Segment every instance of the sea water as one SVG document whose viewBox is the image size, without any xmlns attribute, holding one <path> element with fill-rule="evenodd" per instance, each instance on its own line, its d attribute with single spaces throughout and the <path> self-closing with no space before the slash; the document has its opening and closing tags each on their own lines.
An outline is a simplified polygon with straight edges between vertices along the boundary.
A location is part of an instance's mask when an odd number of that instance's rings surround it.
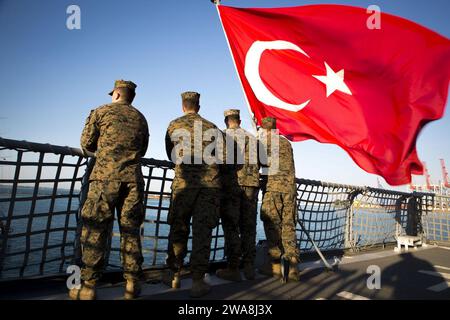
<svg viewBox="0 0 450 320">
<path fill-rule="evenodd" d="M 11 221 L 6 250 L 7 255 L 3 267 L 2 278 L 9 274 L 17 273 L 18 268 L 24 266 L 25 275 L 31 275 L 56 272 L 62 268 L 61 261 L 62 256 L 70 257 L 73 253 L 73 244 L 76 236 L 77 220 L 79 201 L 77 197 L 69 199 L 65 197 L 52 200 L 53 188 L 39 187 L 38 196 L 44 198 L 35 201 L 34 206 L 31 200 L 22 201 L 18 200 L 32 197 L 34 189 L 30 187 L 18 187 L 16 197 L 12 211 L 13 218 Z M 164 198 L 160 199 L 147 198 L 146 221 L 142 230 L 142 240 L 145 266 L 163 265 L 165 261 L 169 228 L 166 222 L 169 205 L 169 200 Z M 328 249 L 338 249 L 343 247 L 346 218 L 346 210 L 337 208 L 333 211 L 326 211 L 322 208 L 309 206 L 301 209 L 299 215 L 303 222 L 305 227 L 313 237 L 321 248 Z M 375 243 L 393 240 L 392 236 L 395 232 L 395 224 L 394 213 L 380 212 L 365 212 L 360 210 L 354 219 L 353 230 L 356 244 Z M 5 226 L 10 209 L 11 188 L 0 184 L 0 218 Z M 224 245 L 223 232 L 220 226 L 213 231 L 212 248 L 218 249 L 211 252 L 211 260 L 221 260 L 224 256 L 223 249 Z M 112 248 L 109 260 L 110 267 L 120 267 L 119 249 L 120 245 L 119 228 L 117 222 L 113 226 Z M 297 236 L 301 250 L 311 250 L 312 246 L 298 224 L 297 229 Z M 259 217 L 260 203 L 258 207 L 257 230 L 257 241 L 265 239 L 265 235 L 263 225 Z M 62 196 L 70 194 L 68 189 L 57 190 L 56 194 Z M 21 253 L 26 250 L 30 251 L 28 255 Z M 192 249 L 190 240 L 187 249 Z M 63 248 L 59 245 L 67 243 Z M 53 212 L 51 216 L 47 214 Z"/>
</svg>

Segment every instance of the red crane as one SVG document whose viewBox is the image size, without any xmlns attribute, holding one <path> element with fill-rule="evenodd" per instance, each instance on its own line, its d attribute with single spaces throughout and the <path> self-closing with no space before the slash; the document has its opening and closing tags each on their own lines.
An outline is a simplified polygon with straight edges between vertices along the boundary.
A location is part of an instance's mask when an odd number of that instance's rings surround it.
<svg viewBox="0 0 450 320">
<path fill-rule="evenodd" d="M 428 170 L 427 166 L 425 162 L 423 162 L 424 169 L 424 173 L 426 180 L 426 188 L 428 191 L 432 191 L 431 181 L 431 177 Z"/>
<path fill-rule="evenodd" d="M 444 159 L 440 159 L 441 163 L 443 179 L 444 183 L 444 185 L 446 188 L 450 188 L 450 183 L 447 169 L 446 168 Z"/>
</svg>

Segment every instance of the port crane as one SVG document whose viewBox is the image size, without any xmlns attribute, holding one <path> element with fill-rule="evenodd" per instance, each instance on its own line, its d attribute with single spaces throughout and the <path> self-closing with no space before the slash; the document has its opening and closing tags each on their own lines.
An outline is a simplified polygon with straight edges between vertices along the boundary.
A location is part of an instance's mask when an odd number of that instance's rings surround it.
<svg viewBox="0 0 450 320">
<path fill-rule="evenodd" d="M 450 183 L 447 169 L 446 168 L 445 161 L 444 159 L 440 159 L 442 171 L 443 180 L 443 184 L 445 188 L 450 188 Z"/>
<path fill-rule="evenodd" d="M 447 169 L 445 163 L 444 159 L 440 159 L 441 166 L 442 172 L 442 180 L 437 184 L 433 184 L 432 181 L 431 175 L 425 162 L 423 163 L 424 169 L 425 185 L 419 185 L 421 184 L 416 185 L 411 182 L 408 188 L 412 191 L 425 192 L 430 192 L 441 195 L 450 195 L 450 181 Z"/>
</svg>

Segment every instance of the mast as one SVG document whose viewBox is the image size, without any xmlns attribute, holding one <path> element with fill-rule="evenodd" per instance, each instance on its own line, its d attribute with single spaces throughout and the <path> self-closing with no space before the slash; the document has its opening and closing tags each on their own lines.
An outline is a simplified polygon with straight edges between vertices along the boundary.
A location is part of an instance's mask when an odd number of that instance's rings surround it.
<svg viewBox="0 0 450 320">
<path fill-rule="evenodd" d="M 246 101 L 253 129 L 256 136 L 258 135 L 258 130 L 257 121 L 255 116 L 252 110 L 248 99 L 244 89 L 244 86 L 240 77 L 236 63 L 234 57 L 229 40 L 224 27 L 223 24 L 219 9 L 219 7 L 221 4 L 221 0 L 210 0 L 216 7 L 216 8 L 220 23 L 222 27 L 225 38 L 228 46 L 229 52 L 231 56 L 236 73 L 239 80 L 244 97 Z"/>
</svg>

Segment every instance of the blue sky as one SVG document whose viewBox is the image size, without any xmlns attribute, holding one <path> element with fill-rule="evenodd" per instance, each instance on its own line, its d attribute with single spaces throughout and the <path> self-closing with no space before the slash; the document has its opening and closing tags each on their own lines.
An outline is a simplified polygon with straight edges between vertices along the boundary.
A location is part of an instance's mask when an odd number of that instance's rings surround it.
<svg viewBox="0 0 450 320">
<path fill-rule="evenodd" d="M 172 1 L 156 0 L 138 0 L 134 1 L 64 0 L 0 0 L 0 92 L 3 100 L 0 106 L 0 137 L 63 145 L 78 146 L 80 134 L 89 110 L 110 101 L 107 94 L 112 87 L 115 79 L 130 79 L 138 84 L 137 95 L 134 105 L 140 109 L 148 119 L 151 133 L 150 147 L 146 157 L 165 158 L 163 135 L 170 120 L 180 115 L 180 92 L 193 89 L 202 93 L 202 115 L 223 127 L 223 109 L 231 107 L 243 109 L 243 127 L 251 128 L 245 101 L 214 6 L 207 0 Z M 362 1 L 248 0 L 223 0 L 224 5 L 252 7 L 280 7 L 321 3 L 337 3 L 366 7 L 372 4 L 379 5 L 382 10 L 415 21 L 450 38 L 450 24 L 448 20 L 450 0 L 380 0 Z M 345 152 L 334 146 L 309 141 L 294 144 L 298 177 L 342 183 L 375 186 L 377 177 L 358 168 Z M 421 159 L 428 162 L 434 183 L 441 179 L 439 159 L 444 157 L 450 166 L 450 117 L 447 112 L 445 118 L 427 126 L 418 140 L 418 148 Z M 72 3 L 81 7 L 82 30 L 67 30 L 66 25 L 66 9 Z M 424 180 L 419 177 L 414 180 L 420 184 Z"/>
</svg>

